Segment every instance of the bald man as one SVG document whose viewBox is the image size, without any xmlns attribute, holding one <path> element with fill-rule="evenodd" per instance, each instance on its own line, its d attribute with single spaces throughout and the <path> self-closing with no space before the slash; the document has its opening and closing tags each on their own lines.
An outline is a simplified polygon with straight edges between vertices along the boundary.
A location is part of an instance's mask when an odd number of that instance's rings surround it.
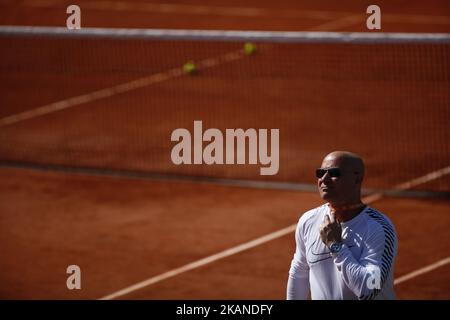
<svg viewBox="0 0 450 320">
<path fill-rule="evenodd" d="M 344 299 L 395 299 L 393 284 L 394 263 L 397 252 L 397 236 L 391 221 L 382 213 L 361 202 L 361 187 L 364 175 L 364 165 L 361 157 L 353 153 L 344 151 L 335 151 L 325 157 L 320 168 L 316 172 L 319 194 L 326 203 L 303 214 L 299 220 L 295 233 L 296 249 L 291 264 L 287 286 L 287 299 L 307 299 L 308 295 L 313 299 L 339 300 Z"/>
</svg>

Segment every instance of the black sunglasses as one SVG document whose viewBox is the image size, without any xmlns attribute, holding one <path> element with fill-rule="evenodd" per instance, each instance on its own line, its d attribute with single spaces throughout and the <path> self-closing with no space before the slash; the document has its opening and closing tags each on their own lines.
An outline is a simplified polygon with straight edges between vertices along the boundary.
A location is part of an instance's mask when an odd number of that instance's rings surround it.
<svg viewBox="0 0 450 320">
<path fill-rule="evenodd" d="M 339 177 L 341 176 L 341 172 L 340 168 L 334 167 L 330 168 L 328 168 L 326 169 L 320 168 L 316 169 L 316 176 L 317 178 L 321 178 L 328 172 L 330 177 Z"/>
</svg>

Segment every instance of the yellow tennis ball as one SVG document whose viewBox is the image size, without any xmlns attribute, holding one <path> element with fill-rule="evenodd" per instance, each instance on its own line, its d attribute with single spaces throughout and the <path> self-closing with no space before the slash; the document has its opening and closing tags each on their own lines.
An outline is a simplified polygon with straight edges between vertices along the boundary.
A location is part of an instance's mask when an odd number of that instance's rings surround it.
<svg viewBox="0 0 450 320">
<path fill-rule="evenodd" d="M 194 73 L 197 69 L 195 63 L 191 61 L 190 61 L 186 63 L 185 63 L 183 67 L 183 71 L 186 73 L 190 74 Z"/>
<path fill-rule="evenodd" d="M 256 46 L 252 43 L 248 42 L 244 44 L 244 52 L 246 55 L 250 55 L 254 54 L 256 50 Z"/>
</svg>

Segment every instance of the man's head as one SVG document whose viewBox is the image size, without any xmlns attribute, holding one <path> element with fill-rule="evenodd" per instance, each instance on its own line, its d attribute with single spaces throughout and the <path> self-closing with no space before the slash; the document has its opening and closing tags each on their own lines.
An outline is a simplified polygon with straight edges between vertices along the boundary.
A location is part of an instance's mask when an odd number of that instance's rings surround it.
<svg viewBox="0 0 450 320">
<path fill-rule="evenodd" d="M 364 164 L 361 157 L 353 153 L 345 151 L 334 151 L 326 156 L 323 160 L 321 167 L 316 173 L 318 180 L 318 185 L 320 196 L 326 201 L 332 204 L 339 205 L 351 204 L 360 201 L 361 191 L 361 187 L 364 175 Z"/>
</svg>

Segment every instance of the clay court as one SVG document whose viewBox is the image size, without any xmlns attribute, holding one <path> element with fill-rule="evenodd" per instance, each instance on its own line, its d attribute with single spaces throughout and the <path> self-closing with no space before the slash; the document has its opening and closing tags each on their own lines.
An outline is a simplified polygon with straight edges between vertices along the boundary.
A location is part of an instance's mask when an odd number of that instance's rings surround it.
<svg viewBox="0 0 450 320">
<path fill-rule="evenodd" d="M 252 57 L 242 53 L 242 42 L 164 41 L 101 39 L 76 39 L 68 42 L 40 37 L 17 38 L 0 36 L 0 82 L 0 241 L 3 253 L 0 262 L 0 299 L 284 299 L 289 266 L 295 248 L 293 228 L 302 213 L 322 203 L 315 188 L 314 170 L 327 152 L 336 149 L 349 149 L 362 155 L 366 161 L 365 202 L 388 215 L 398 231 L 399 247 L 395 270 L 398 299 L 450 299 L 450 140 L 449 45 L 388 45 L 326 44 L 256 43 L 257 51 Z M 366 1 L 351 1 L 342 6 L 333 1 L 249 1 L 244 4 L 232 1 L 185 1 L 168 5 L 152 1 L 78 1 L 82 14 L 82 27 L 235 30 L 365 32 Z M 276 176 L 259 176 L 259 166 L 245 165 L 223 166 L 218 165 L 176 166 L 170 160 L 170 133 L 176 128 L 192 129 L 194 120 L 202 120 L 206 128 L 280 128 L 280 170 Z M 450 7 L 448 1 L 381 1 L 383 32 L 450 33 Z M 0 25 L 65 26 L 65 1 L 0 1 Z M 66 289 L 66 267 L 75 264 L 82 270 L 82 290 Z M 188 59 L 198 62 L 199 72 L 193 75 L 183 73 L 181 67 Z M 432 63 L 419 57 L 429 54 L 443 58 Z M 341 130 L 337 133 L 330 126 L 329 119 Z M 42 106 L 51 112 L 38 113 Z"/>
</svg>

